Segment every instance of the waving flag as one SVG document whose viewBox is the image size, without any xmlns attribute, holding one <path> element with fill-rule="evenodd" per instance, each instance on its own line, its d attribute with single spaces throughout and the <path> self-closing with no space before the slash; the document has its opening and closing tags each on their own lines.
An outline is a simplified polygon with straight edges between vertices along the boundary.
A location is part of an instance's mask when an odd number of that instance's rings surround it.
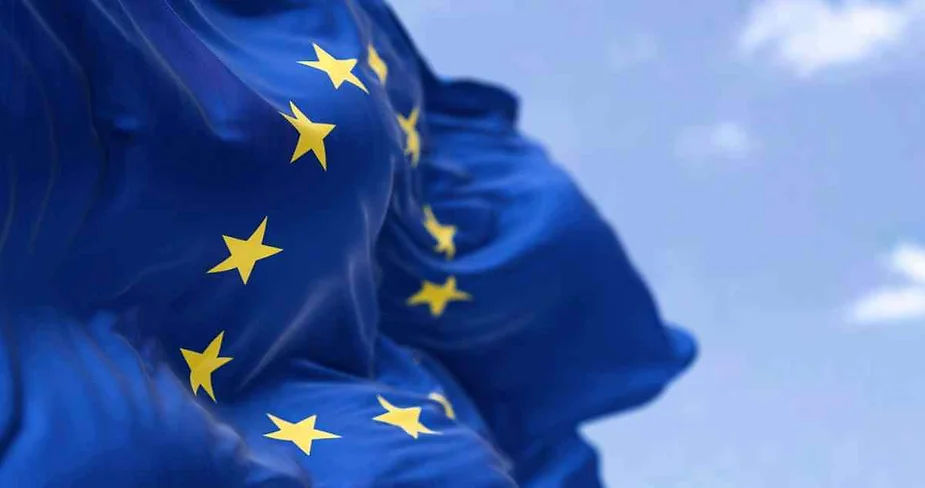
<svg viewBox="0 0 925 488">
<path fill-rule="evenodd" d="M 595 455 L 574 432 L 581 421 L 646 403 L 692 361 L 695 346 L 689 336 L 662 323 L 651 297 L 610 230 L 566 176 L 516 130 L 517 103 L 509 93 L 480 83 L 443 81 L 432 74 L 386 6 L 377 0 L 330 2 L 202 0 L 58 2 L 51 0 L 0 0 L 0 165 L 0 214 L 5 216 L 0 243 L 0 486 L 352 486 L 589 486 L 597 483 Z"/>
</svg>

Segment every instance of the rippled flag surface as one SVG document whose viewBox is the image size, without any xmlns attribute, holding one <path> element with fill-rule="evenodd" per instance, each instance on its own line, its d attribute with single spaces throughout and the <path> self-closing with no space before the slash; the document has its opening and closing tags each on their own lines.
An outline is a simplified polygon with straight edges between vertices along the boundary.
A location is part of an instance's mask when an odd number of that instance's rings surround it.
<svg viewBox="0 0 925 488">
<path fill-rule="evenodd" d="M 694 358 L 694 343 L 686 333 L 664 324 L 645 285 L 633 269 L 610 228 L 559 168 L 517 129 L 517 102 L 509 92 L 483 83 L 443 80 L 432 73 L 387 7 L 378 0 L 331 2 L 204 0 L 58 2 L 51 0 L 0 0 L 0 190 L 0 309 L 0 486 L 594 486 L 598 483 L 595 453 L 575 434 L 579 422 L 636 406 L 653 398 Z"/>
</svg>

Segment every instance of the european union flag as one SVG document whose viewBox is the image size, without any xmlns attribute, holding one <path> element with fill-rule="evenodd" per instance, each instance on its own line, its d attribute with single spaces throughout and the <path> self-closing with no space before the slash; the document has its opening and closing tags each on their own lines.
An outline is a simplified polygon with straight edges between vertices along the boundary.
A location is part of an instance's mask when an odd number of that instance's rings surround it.
<svg viewBox="0 0 925 488">
<path fill-rule="evenodd" d="M 444 81 L 433 74 L 382 0 L 311 2 L 286 0 L 0 0 L 0 217 L 0 487 L 456 487 L 585 487 L 598 485 L 596 453 L 575 433 L 580 422 L 643 404 L 692 362 L 696 348 L 687 333 L 665 326 L 643 281 L 636 274 L 609 227 L 559 168 L 517 129 L 517 101 L 503 89 L 468 81 Z"/>
</svg>

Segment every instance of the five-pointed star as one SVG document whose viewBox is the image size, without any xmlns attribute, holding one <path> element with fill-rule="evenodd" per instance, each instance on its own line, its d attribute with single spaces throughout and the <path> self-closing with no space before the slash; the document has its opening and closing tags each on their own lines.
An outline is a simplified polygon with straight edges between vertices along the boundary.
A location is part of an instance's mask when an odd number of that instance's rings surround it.
<svg viewBox="0 0 925 488">
<path fill-rule="evenodd" d="M 425 304 L 429 305 L 432 316 L 438 317 L 442 314 L 449 302 L 454 301 L 467 301 L 472 299 L 471 294 L 456 289 L 456 278 L 451 276 L 447 280 L 443 285 L 435 284 L 424 280 L 421 290 L 407 300 L 407 305 L 414 305 Z"/>
<path fill-rule="evenodd" d="M 411 156 L 412 165 L 416 166 L 419 162 L 421 151 L 421 142 L 420 135 L 416 127 L 420 115 L 420 111 L 417 107 L 412 110 L 408 117 L 398 114 L 397 115 L 398 122 L 406 137 L 405 150 L 405 154 Z"/>
<path fill-rule="evenodd" d="M 278 112 L 299 132 L 299 138 L 295 149 L 289 162 L 293 163 L 304 155 L 309 152 L 314 152 L 318 159 L 323 169 L 326 170 L 326 152 L 324 143 L 324 139 L 335 129 L 336 125 L 313 122 L 290 100 L 290 108 L 292 115 L 281 112 Z"/>
<path fill-rule="evenodd" d="M 190 370 L 190 385 L 194 395 L 197 394 L 200 387 L 205 390 L 211 399 L 216 402 L 212 384 L 212 374 L 218 369 L 233 359 L 232 357 L 219 357 L 224 331 L 222 331 L 212 340 L 203 352 L 197 352 L 190 350 L 181 348 L 180 350 Z"/>
<path fill-rule="evenodd" d="M 208 271 L 208 273 L 218 273 L 237 269 L 244 285 L 246 285 L 257 261 L 270 257 L 282 251 L 282 249 L 262 244 L 267 226 L 267 218 L 266 216 L 251 236 L 246 240 L 223 235 L 225 243 L 230 253 L 229 257 Z"/>
<path fill-rule="evenodd" d="M 453 259 L 456 250 L 454 240 L 457 230 L 456 226 L 448 225 L 442 225 L 436 218 L 430 206 L 424 206 L 423 211 L 425 216 L 424 227 L 437 242 L 435 251 L 439 253 L 446 253 L 447 259 Z"/>
<path fill-rule="evenodd" d="M 428 398 L 438 403 L 443 406 L 446 416 L 451 419 L 455 419 L 456 415 L 451 403 L 449 401 L 445 396 L 436 392 L 428 394 Z"/>
<path fill-rule="evenodd" d="M 277 440 L 292 442 L 303 451 L 306 455 L 310 455 L 313 441 L 318 440 L 333 439 L 340 438 L 341 436 L 328 432 L 316 429 L 315 426 L 317 415 L 313 415 L 302 420 L 296 423 L 291 423 L 275 416 L 271 414 L 267 414 L 268 418 L 274 423 L 278 430 L 270 433 L 264 434 L 265 437 Z"/>
<path fill-rule="evenodd" d="M 438 434 L 440 433 L 429 429 L 420 422 L 421 407 L 416 407 L 402 408 L 394 406 L 381 396 L 377 396 L 379 403 L 387 412 L 373 418 L 373 420 L 400 428 L 413 438 L 417 439 L 420 434 Z"/>
<path fill-rule="evenodd" d="M 353 58 L 340 60 L 335 58 L 318 45 L 313 43 L 314 50 L 318 59 L 317 61 L 299 61 L 300 64 L 321 70 L 327 74 L 335 88 L 338 90 L 345 81 L 359 88 L 366 93 L 369 93 L 367 89 L 363 83 L 352 71 L 357 63 L 357 59 Z"/>
<path fill-rule="evenodd" d="M 385 84 L 388 74 L 388 67 L 375 48 L 372 44 L 369 44 L 368 49 L 368 65 L 378 77 L 381 84 Z"/>
</svg>

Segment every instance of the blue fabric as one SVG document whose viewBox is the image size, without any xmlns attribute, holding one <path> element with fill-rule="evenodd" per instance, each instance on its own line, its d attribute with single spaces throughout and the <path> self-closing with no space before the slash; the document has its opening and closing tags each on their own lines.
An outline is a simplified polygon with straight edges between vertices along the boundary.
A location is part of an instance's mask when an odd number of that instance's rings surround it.
<svg viewBox="0 0 925 488">
<path fill-rule="evenodd" d="M 474 82 L 441 80 L 430 71 L 388 8 L 378 0 L 334 2 L 214 0 L 0 0 L 0 217 L 0 486 L 263 486 L 487 486 L 595 486 L 597 457 L 574 431 L 581 421 L 637 406 L 653 398 L 694 359 L 695 345 L 687 333 L 664 325 L 645 285 L 630 265 L 612 231 L 560 169 L 516 128 L 517 102 L 501 89 Z"/>
</svg>

